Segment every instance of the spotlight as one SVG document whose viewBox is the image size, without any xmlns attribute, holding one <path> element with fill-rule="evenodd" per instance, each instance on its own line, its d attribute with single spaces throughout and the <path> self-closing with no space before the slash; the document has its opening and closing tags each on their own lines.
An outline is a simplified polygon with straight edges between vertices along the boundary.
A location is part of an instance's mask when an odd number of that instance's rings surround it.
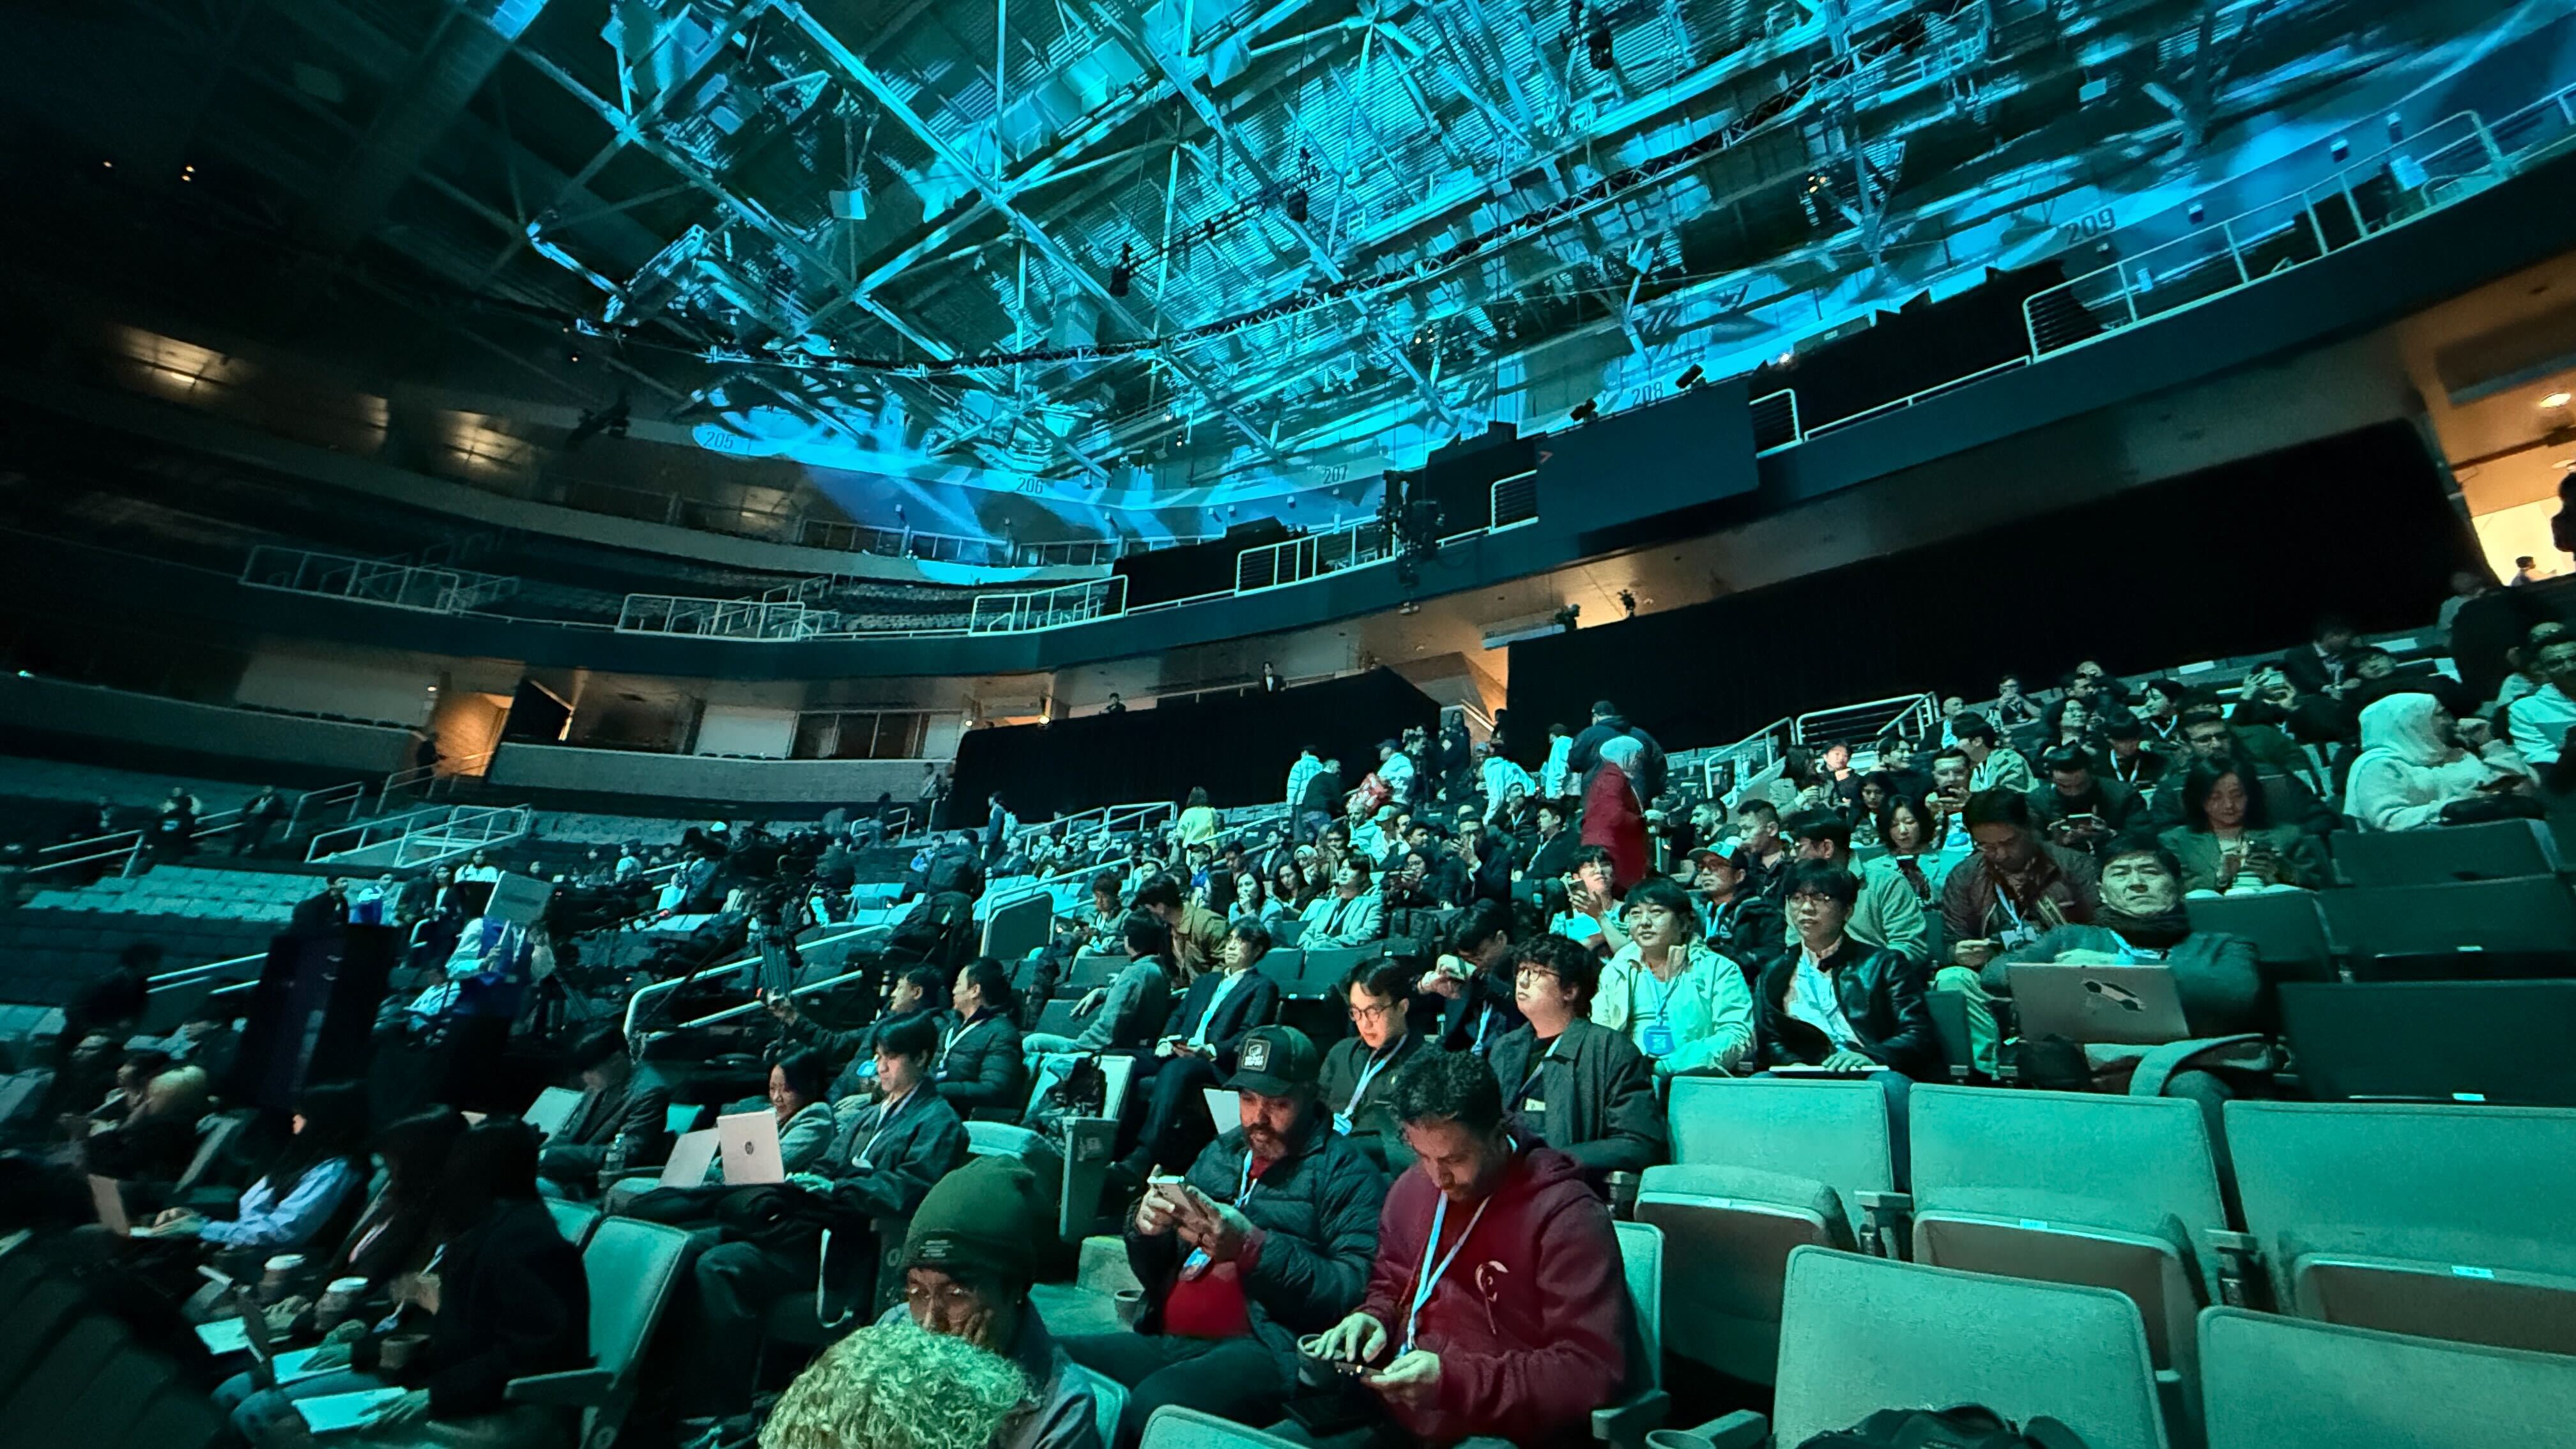
<svg viewBox="0 0 2576 1449">
<path fill-rule="evenodd" d="M 1122 248 L 1119 262 L 1111 268 L 1107 283 L 1107 290 L 1110 296 L 1122 298 L 1129 294 L 1134 272 L 1133 244 L 1124 244 Z"/>
<path fill-rule="evenodd" d="M 1675 382 L 1676 389 L 1685 391 L 1696 385 L 1704 379 L 1704 368 L 1698 364 L 1693 364 Z"/>
<path fill-rule="evenodd" d="M 1598 415 L 1597 400 L 1587 399 L 1569 412 L 1569 419 L 1577 424 L 1588 423 Z"/>
</svg>

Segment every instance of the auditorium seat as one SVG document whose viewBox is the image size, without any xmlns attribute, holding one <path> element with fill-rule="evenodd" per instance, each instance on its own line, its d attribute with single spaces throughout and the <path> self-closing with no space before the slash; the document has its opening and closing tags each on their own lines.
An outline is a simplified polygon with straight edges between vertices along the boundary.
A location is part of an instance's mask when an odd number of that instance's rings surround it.
<svg viewBox="0 0 2576 1449">
<path fill-rule="evenodd" d="M 1166 1404 L 1149 1417 L 1140 1442 L 1140 1449 L 1295 1449 L 1290 1441 L 1199 1411 Z"/>
<path fill-rule="evenodd" d="M 1622 1263 L 1622 1272 L 1636 1333 L 1634 1370 L 1643 1383 L 1633 1382 L 1621 1403 L 1595 1409 L 1591 1422 L 1594 1439 L 1617 1449 L 1642 1449 L 1647 1434 L 1661 1427 L 1670 1412 L 1670 1398 L 1663 1388 L 1662 1362 L 1666 1241 L 1664 1231 L 1650 1223 L 1622 1221 L 1614 1225 Z"/>
<path fill-rule="evenodd" d="M 1086 1020 L 1077 1014 L 1075 1009 L 1079 1004 L 1079 997 L 1063 996 L 1048 1000 L 1041 1009 L 1036 1025 L 1037 1032 L 1069 1037 L 1078 1036 Z"/>
<path fill-rule="evenodd" d="M 2245 1224 L 2267 1272 L 2274 1304 L 2282 1312 L 2345 1325 L 2561 1353 L 2576 1353 L 2576 1240 L 2556 1230 L 2576 1198 L 2576 1111 L 2485 1106 L 2238 1101 L 2226 1104 L 2225 1118 Z"/>
<path fill-rule="evenodd" d="M 1300 977 L 1293 994 L 1306 997 L 1330 996 L 1361 962 L 1378 959 L 1382 953 L 1377 945 L 1312 947 L 1304 950 Z"/>
<path fill-rule="evenodd" d="M 2267 981 L 2334 980 L 2336 954 L 2316 892 L 2283 891 L 2241 896 L 2189 898 L 2184 904 L 2193 931 L 2225 933 L 2247 939 L 2254 947 L 2261 972 Z"/>
<path fill-rule="evenodd" d="M 2204 1235 L 2229 1229 L 2205 1118 L 2196 1104 L 2180 1098 L 1926 1086 L 1911 1094 L 1911 1123 L 1914 1261 L 1930 1265 L 2114 1289 L 2139 1305 L 2160 1380 L 2180 1391 L 2185 1406 L 2193 1389 L 2194 1317 L 2220 1290 L 2216 1258 L 2203 1249 Z"/>
<path fill-rule="evenodd" d="M 547 1198 L 546 1204 L 560 1235 L 577 1249 L 585 1247 L 603 1216 L 598 1208 L 560 1198 Z"/>
<path fill-rule="evenodd" d="M 2559 867 L 2554 840 L 2543 822 L 2518 819 L 2420 830 L 2335 832 L 2328 841 L 2339 881 L 2353 887 L 2393 887 L 2554 876 Z"/>
<path fill-rule="evenodd" d="M 1078 994 L 1096 987 L 1106 986 L 1130 961 L 1124 954 L 1101 951 L 1085 951 L 1076 955 L 1066 974 L 1061 988 Z"/>
<path fill-rule="evenodd" d="M 2323 891 L 2316 898 L 2326 917 L 2329 934 L 2346 957 L 2356 960 L 2389 955 L 2416 955 L 2462 951 L 2556 951 L 2576 941 L 2576 899 L 2554 876 L 2516 879 Z"/>
<path fill-rule="evenodd" d="M 591 1368 L 511 1379 L 504 1393 L 509 1402 L 577 1409 L 582 1417 L 576 1445 L 607 1445 L 614 1439 L 636 1397 L 649 1346 L 686 1258 L 690 1234 L 682 1228 L 612 1217 L 599 1223 L 582 1254 L 589 1293 Z M 447 1442 L 434 1430 L 415 1441 L 424 1445 Z M 369 1435 L 370 1444 L 400 1442 L 380 1435 Z"/>
<path fill-rule="evenodd" d="M 1776 1362 L 1784 1275 L 1792 1251 L 1803 1245 L 1852 1247 L 1869 1228 L 1858 1194 L 1893 1191 L 1885 1095 L 1873 1082 L 1681 1077 L 1673 1082 L 1669 1116 L 1675 1163 L 1646 1168 L 1640 1179 L 1635 1219 L 1662 1228 L 1670 1245 L 1663 1294 L 1674 1309 L 1663 1328 L 1674 1355 L 1751 1382 L 1767 1382 Z"/>
<path fill-rule="evenodd" d="M 2561 1441 L 2576 1419 L 2576 1358 L 2325 1325 L 2231 1308 L 2211 1308 L 2200 1319 L 2207 1449 L 2356 1449 L 2360 1446 L 2404 1446 L 2408 1449 L 2483 1449 Z"/>
<path fill-rule="evenodd" d="M 1849 1427 L 1883 1408 L 1981 1404 L 2017 1424 L 2044 1415 L 2065 1424 L 2088 1449 L 2163 1449 L 2168 1441 L 2144 1330 L 2135 1304 L 2119 1293 L 2097 1288 L 2039 1283 L 1911 1264 L 1810 1246 L 1797 1249 L 1789 1261 L 1773 1416 L 1733 1413 L 1700 1431 L 1718 1449 L 1754 1449 L 1767 1429 L 1777 1445 L 1800 1445 L 1817 1435 Z"/>
<path fill-rule="evenodd" d="M 2328 1102 L 2361 1098 L 2482 1101 L 2504 1105 L 2576 1107 L 2576 1062 L 2564 1045 L 2576 1037 L 2576 980 L 2501 981 L 2449 980 L 2336 983 L 2283 983 L 2278 992 L 2282 1023 L 2305 1096 Z"/>
</svg>

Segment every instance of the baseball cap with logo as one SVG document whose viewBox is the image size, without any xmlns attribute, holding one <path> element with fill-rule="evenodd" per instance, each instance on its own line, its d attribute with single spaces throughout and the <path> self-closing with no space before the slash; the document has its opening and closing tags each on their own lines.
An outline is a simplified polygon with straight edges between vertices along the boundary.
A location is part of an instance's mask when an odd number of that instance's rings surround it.
<svg viewBox="0 0 2576 1449">
<path fill-rule="evenodd" d="M 1319 1081 L 1320 1057 L 1311 1039 L 1295 1028 L 1274 1025 L 1257 1028 L 1247 1034 L 1240 1049 L 1237 1071 L 1226 1085 L 1229 1090 L 1253 1092 L 1265 1096 L 1284 1096 L 1301 1087 L 1312 1089 Z"/>
</svg>

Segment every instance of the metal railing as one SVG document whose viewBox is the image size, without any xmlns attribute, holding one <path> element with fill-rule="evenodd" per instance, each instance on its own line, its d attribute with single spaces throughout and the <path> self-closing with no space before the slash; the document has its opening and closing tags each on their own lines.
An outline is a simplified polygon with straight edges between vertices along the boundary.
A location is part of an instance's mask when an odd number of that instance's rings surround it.
<svg viewBox="0 0 2576 1449">
<path fill-rule="evenodd" d="M 389 802 L 401 791 L 420 786 L 423 800 L 434 797 L 442 786 L 452 791 L 457 780 L 480 775 L 492 759 L 494 752 L 489 750 L 467 756 L 441 759 L 431 764 L 414 766 L 388 774 L 379 787 L 379 799 Z"/>
<path fill-rule="evenodd" d="M 1026 842 L 1040 836 L 1059 833 L 1069 842 L 1093 836 L 1108 836 L 1124 831 L 1141 831 L 1176 818 L 1179 808 L 1167 800 L 1097 807 L 1049 821 L 1022 825 L 1009 837 L 1014 848 L 1025 849 Z"/>
<path fill-rule="evenodd" d="M 623 601 L 615 631 L 622 633 L 677 635 L 745 641 L 778 641 L 811 638 L 818 632 L 813 616 L 819 612 L 798 601 L 769 602 L 757 599 L 727 599 L 630 593 Z"/>
<path fill-rule="evenodd" d="M 441 567 L 398 563 L 271 545 L 253 547 L 239 580 L 244 586 L 326 596 L 422 612 L 455 613 L 481 607 L 517 591 L 518 579 Z"/>
<path fill-rule="evenodd" d="M 1254 593 L 1393 558 L 1395 551 L 1391 530 L 1374 519 L 1364 519 L 1327 532 L 1310 534 L 1244 550 L 1237 556 L 1235 594 Z"/>
<path fill-rule="evenodd" d="M 1731 744 L 1683 752 L 1667 760 L 1668 777 L 1695 771 L 1700 774 L 1704 798 L 1728 801 L 1742 783 L 1780 759 L 1791 734 L 1792 720 L 1783 717 Z"/>
<path fill-rule="evenodd" d="M 533 824 L 534 808 L 525 805 L 509 807 L 465 806 L 427 807 L 322 833 L 309 841 L 305 861 L 391 870 L 431 865 L 524 836 Z"/>
<path fill-rule="evenodd" d="M 1792 740 L 1801 747 L 1816 748 L 1835 743 L 1857 746 L 1880 738 L 1891 732 L 1916 741 L 1928 737 L 1938 719 L 1938 698 L 1928 693 L 1916 693 L 1819 710 L 1796 716 L 1792 722 Z"/>
<path fill-rule="evenodd" d="M 25 874 L 29 879 L 47 872 L 117 861 L 119 875 L 140 874 L 149 827 L 137 827 L 40 847 Z M 365 782 L 353 782 L 299 795 L 287 817 L 284 838 L 291 841 L 303 826 L 308 810 L 316 817 L 345 802 L 349 808 L 343 819 L 353 819 L 365 796 Z M 188 838 L 192 845 L 210 841 L 241 829 L 241 806 L 199 817 Z"/>
<path fill-rule="evenodd" d="M 967 632 L 975 634 L 1037 632 L 1124 614 L 1127 578 L 1115 576 L 1104 580 L 1088 581 L 1049 589 L 1009 594 L 978 594 L 973 599 Z"/>
<path fill-rule="evenodd" d="M 2414 220 L 2499 182 L 2512 173 L 2512 162 L 2474 113 L 2461 111 L 2411 138 L 2338 169 L 2323 180 L 2030 296 L 2022 306 L 2033 360 L 2067 350 L 2149 320 L 2223 296 Z"/>
<path fill-rule="evenodd" d="M 853 621 L 863 617 L 850 611 L 816 607 L 795 596 L 794 586 L 753 599 L 728 599 L 629 593 L 622 602 L 616 632 L 686 636 L 752 642 L 852 639 L 959 637 L 978 634 L 1036 632 L 1125 614 L 1126 582 L 1123 575 L 1043 589 L 968 595 L 964 624 L 916 628 L 870 626 Z"/>
<path fill-rule="evenodd" d="M 639 1016 L 646 1002 L 667 996 L 686 986 L 730 974 L 746 973 L 757 970 L 760 957 L 756 953 L 666 980 L 650 983 L 640 988 L 628 998 L 621 1031 L 631 1045 L 635 1042 Z M 845 941 L 856 944 L 856 938 L 869 931 L 882 930 L 882 926 L 873 924 L 828 933 L 809 942 L 800 943 L 800 953 Z"/>
<path fill-rule="evenodd" d="M 1497 532 L 1536 520 L 1538 515 L 1537 477 L 1535 469 L 1496 480 L 1489 490 L 1490 530 Z"/>
</svg>

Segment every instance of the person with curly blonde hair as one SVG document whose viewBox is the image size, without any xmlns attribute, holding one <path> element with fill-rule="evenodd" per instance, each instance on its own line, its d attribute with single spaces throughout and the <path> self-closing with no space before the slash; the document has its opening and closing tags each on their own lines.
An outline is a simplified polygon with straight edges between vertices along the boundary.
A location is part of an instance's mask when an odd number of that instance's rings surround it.
<svg viewBox="0 0 2576 1449">
<path fill-rule="evenodd" d="M 788 1387 L 759 1434 L 760 1449 L 979 1449 L 993 1441 L 1023 1404 L 1029 1385 L 1011 1363 L 962 1339 L 895 1322 L 851 1334 L 827 1350 Z"/>
</svg>

